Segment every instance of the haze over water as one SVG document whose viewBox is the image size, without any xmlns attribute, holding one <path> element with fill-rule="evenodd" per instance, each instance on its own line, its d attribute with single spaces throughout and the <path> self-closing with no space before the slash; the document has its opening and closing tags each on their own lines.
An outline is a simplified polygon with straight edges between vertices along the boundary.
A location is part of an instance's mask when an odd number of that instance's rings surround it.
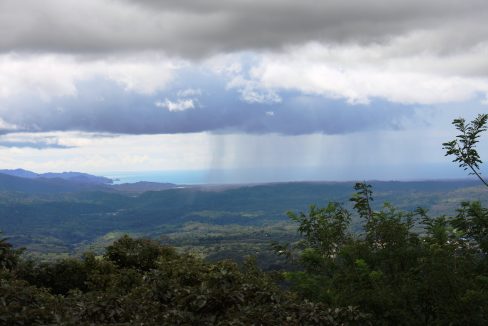
<svg viewBox="0 0 488 326">
<path fill-rule="evenodd" d="M 163 183 L 186 184 L 190 185 L 209 184 L 265 183 L 270 182 L 322 181 L 352 181 L 363 180 L 404 181 L 423 180 L 446 179 L 461 179 L 468 178 L 466 174 L 461 170 L 451 166 L 433 165 L 424 165 L 420 166 L 409 166 L 409 173 L 410 177 L 398 177 L 395 167 L 387 166 L 378 167 L 379 171 L 376 175 L 364 170 L 350 171 L 341 170 L 341 173 L 332 170 L 328 171 L 319 167 L 313 168 L 289 169 L 238 169 L 190 170 L 145 171 L 107 172 L 97 174 L 113 179 L 115 184 L 126 183 L 132 183 L 142 181 Z M 405 166 L 400 167 L 405 171 Z"/>
</svg>

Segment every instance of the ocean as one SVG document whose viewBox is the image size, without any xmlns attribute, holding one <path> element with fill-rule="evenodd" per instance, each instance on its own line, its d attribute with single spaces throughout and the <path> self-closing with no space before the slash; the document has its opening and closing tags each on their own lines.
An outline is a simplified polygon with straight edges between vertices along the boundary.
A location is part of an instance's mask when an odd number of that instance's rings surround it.
<svg viewBox="0 0 488 326">
<path fill-rule="evenodd" d="M 208 171 L 202 170 L 191 170 L 189 171 L 179 170 L 177 171 L 142 171 L 120 172 L 113 172 L 103 173 L 102 175 L 113 180 L 115 184 L 128 183 L 133 183 L 141 181 L 164 183 L 185 184 L 204 184 L 208 183 Z"/>
</svg>

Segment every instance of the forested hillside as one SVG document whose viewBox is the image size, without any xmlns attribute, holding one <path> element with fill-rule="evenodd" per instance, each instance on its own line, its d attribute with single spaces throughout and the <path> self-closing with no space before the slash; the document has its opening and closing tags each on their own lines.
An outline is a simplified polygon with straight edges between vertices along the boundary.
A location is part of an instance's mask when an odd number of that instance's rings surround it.
<svg viewBox="0 0 488 326">
<path fill-rule="evenodd" d="M 7 325 L 43 324 L 80 325 L 157 325 L 386 325 L 484 325 L 488 320 L 487 242 L 488 210 L 478 202 L 463 202 L 454 216 L 431 217 L 424 209 L 402 211 L 387 203 L 377 210 L 372 206 L 373 194 L 369 185 L 359 182 L 351 199 L 353 211 L 333 201 L 323 207 L 311 206 L 307 212 L 289 212 L 289 218 L 297 227 L 299 239 L 273 244 L 275 255 L 283 257 L 288 265 L 281 265 L 284 270 L 267 273 L 261 272 L 252 257 L 238 265 L 233 261 L 207 262 L 190 254 L 179 253 L 173 248 L 151 239 L 134 239 L 124 235 L 99 254 L 87 252 L 80 258 L 71 258 L 45 263 L 20 257 L 21 251 L 13 249 L 6 240 L 0 240 L 0 323 Z M 359 231 L 352 230 L 350 224 L 355 217 Z"/>
<path fill-rule="evenodd" d="M 45 192 L 41 192 L 45 183 L 37 184 L 37 192 L 0 192 L 0 225 L 3 232 L 10 237 L 12 244 L 29 248 L 29 253 L 53 256 L 80 253 L 87 249 L 101 250 L 118 236 L 127 233 L 137 236 L 146 236 L 165 239 L 168 244 L 216 257 L 242 256 L 242 254 L 269 251 L 269 242 L 296 238 L 296 228 L 287 220 L 286 211 L 306 210 L 310 204 L 323 205 L 329 201 L 343 203 L 347 208 L 353 183 L 283 183 L 237 187 L 230 189 L 210 187 L 200 187 L 147 192 L 140 194 L 117 192 L 112 190 L 96 191 L 51 192 L 50 184 Z M 461 201 L 471 199 L 487 202 L 488 197 L 475 181 L 424 181 L 420 182 L 373 182 L 376 194 L 375 207 L 380 207 L 383 202 L 387 201 L 405 210 L 412 210 L 418 207 L 429 209 L 432 214 L 453 214 Z M 350 227 L 358 231 L 357 219 L 353 219 Z"/>
</svg>

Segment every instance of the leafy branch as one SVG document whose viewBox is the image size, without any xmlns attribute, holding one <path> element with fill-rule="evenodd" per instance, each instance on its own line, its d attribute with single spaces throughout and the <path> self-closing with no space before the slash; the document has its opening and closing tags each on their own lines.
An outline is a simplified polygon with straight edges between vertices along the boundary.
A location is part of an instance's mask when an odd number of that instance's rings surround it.
<svg viewBox="0 0 488 326">
<path fill-rule="evenodd" d="M 459 167 L 461 167 L 465 170 L 470 170 L 469 175 L 476 175 L 487 188 L 488 184 L 481 176 L 479 166 L 482 162 L 476 148 L 477 143 L 481 133 L 487 130 L 486 124 L 488 120 L 488 114 L 479 114 L 473 121 L 466 123 L 465 119 L 461 118 L 454 119 L 452 123 L 460 133 L 454 140 L 442 144 L 446 152 L 445 156 L 454 155 L 455 159 L 452 161 L 459 163 Z"/>
<path fill-rule="evenodd" d="M 371 201 L 373 201 L 371 186 L 365 182 L 359 182 L 355 184 L 354 188 L 357 192 L 353 195 L 350 201 L 354 202 L 354 208 L 362 218 L 364 218 L 367 220 L 371 220 L 373 214 L 371 206 Z"/>
</svg>

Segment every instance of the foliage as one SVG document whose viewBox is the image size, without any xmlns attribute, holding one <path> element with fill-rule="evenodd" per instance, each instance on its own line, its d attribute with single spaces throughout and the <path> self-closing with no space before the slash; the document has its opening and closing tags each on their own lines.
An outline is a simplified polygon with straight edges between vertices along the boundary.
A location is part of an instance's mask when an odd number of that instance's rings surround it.
<svg viewBox="0 0 488 326">
<path fill-rule="evenodd" d="M 463 203 L 454 218 L 443 216 L 431 218 L 423 208 L 410 212 L 399 211 L 387 202 L 380 210 L 373 210 L 370 205 L 372 194 L 367 184 L 356 184 L 357 193 L 352 196 L 355 210 L 362 220 L 363 232 L 357 235 L 347 229 L 350 213 L 336 204 L 330 204 L 325 208 L 311 207 L 308 213 L 288 214 L 298 225 L 298 231 L 303 236 L 303 240 L 289 247 L 288 253 L 298 265 L 298 270 L 286 272 L 285 276 L 291 287 L 305 299 L 334 306 L 354 305 L 372 317 L 373 325 L 387 325 L 462 324 L 479 325 L 488 323 L 488 262 L 486 257 L 488 248 L 488 211 L 477 202 Z M 414 228 L 423 230 L 420 234 Z"/>
<path fill-rule="evenodd" d="M 156 268 L 157 258 L 163 256 L 169 259 L 177 255 L 173 248 L 161 246 L 158 242 L 148 239 L 132 239 L 127 235 L 125 235 L 116 241 L 111 245 L 107 247 L 106 251 L 105 258 L 121 268 L 131 268 L 143 271 L 147 271 Z"/>
<path fill-rule="evenodd" d="M 124 236 L 107 249 L 103 257 L 87 253 L 80 260 L 72 259 L 40 264 L 23 260 L 12 269 L 0 269 L 0 325 L 44 325 L 48 324 L 71 325 L 270 325 L 361 325 L 369 323 L 368 316 L 355 307 L 350 306 L 338 307 L 304 300 L 278 286 L 273 278 L 260 270 L 253 259 L 247 259 L 241 267 L 230 261 L 209 263 L 188 254 L 178 254 L 174 250 L 149 239 L 134 239 Z"/>
<path fill-rule="evenodd" d="M 351 219 L 349 212 L 340 205 L 336 203 L 330 203 L 326 208 L 318 208 L 314 205 L 311 206 L 308 215 L 301 213 L 297 215 L 291 212 L 287 213 L 291 219 L 299 224 L 298 232 L 304 236 L 304 245 L 312 251 L 321 253 L 325 258 L 334 256 L 338 247 L 347 240 L 346 231 Z"/>
<path fill-rule="evenodd" d="M 16 249 L 18 250 L 13 249 L 11 244 L 7 241 L 9 239 L 5 238 L 0 238 L 0 269 L 11 269 L 15 267 L 16 267 L 20 255 L 23 251 L 23 249 Z M 1 233 L 0 231 L 0 235 L 1 237 Z"/>
<path fill-rule="evenodd" d="M 25 281 L 16 279 L 5 271 L 0 271 L 0 325 L 42 325 L 51 324 L 56 321 L 57 314 L 60 307 L 58 297 L 53 295 L 46 289 L 36 287 L 29 284 Z"/>
<path fill-rule="evenodd" d="M 484 185 L 488 187 L 488 183 L 482 178 L 479 170 L 479 166 L 482 162 L 476 148 L 477 143 L 481 133 L 487 130 L 488 114 L 479 114 L 475 119 L 467 124 L 463 118 L 454 119 L 452 123 L 460 133 L 454 140 L 444 143 L 443 142 L 443 149 L 447 150 L 445 156 L 452 155 L 456 156 L 453 162 L 458 162 L 460 167 L 461 167 L 465 170 L 471 169 L 470 174 L 476 175 Z"/>
<path fill-rule="evenodd" d="M 351 197 L 350 201 L 354 202 L 354 208 L 362 218 L 368 219 L 368 220 L 372 218 L 372 212 L 371 203 L 373 200 L 372 196 L 371 185 L 364 183 L 355 183 L 354 190 L 358 191 Z"/>
</svg>

